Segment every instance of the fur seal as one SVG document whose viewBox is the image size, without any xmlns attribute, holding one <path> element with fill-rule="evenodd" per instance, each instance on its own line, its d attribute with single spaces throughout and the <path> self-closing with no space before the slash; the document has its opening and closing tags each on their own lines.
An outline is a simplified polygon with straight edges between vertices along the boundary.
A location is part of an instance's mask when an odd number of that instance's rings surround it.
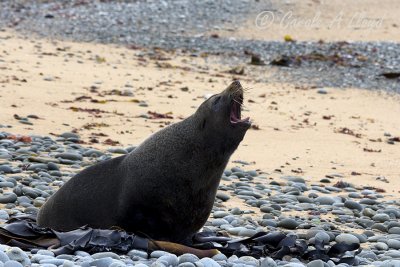
<svg viewBox="0 0 400 267">
<path fill-rule="evenodd" d="M 244 137 L 251 124 L 249 118 L 241 119 L 241 106 L 243 102 L 243 89 L 239 81 L 235 81 L 223 91 L 209 98 L 201 104 L 194 114 L 182 121 L 171 125 L 153 134 L 129 154 L 101 162 L 85 169 L 70 179 L 43 205 L 38 214 L 38 225 L 60 231 L 69 231 L 85 225 L 95 228 L 104 229 L 117 226 L 127 231 L 157 239 L 175 242 L 183 242 L 189 238 L 204 225 L 210 214 L 221 177 L 230 157 Z"/>
</svg>

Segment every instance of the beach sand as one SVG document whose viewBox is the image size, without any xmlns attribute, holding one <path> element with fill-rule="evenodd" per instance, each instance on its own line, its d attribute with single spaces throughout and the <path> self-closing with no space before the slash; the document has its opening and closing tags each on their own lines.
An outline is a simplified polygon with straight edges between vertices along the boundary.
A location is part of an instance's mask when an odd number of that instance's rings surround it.
<svg viewBox="0 0 400 267">
<path fill-rule="evenodd" d="M 365 0 L 356 0 L 348 1 L 334 0 L 330 1 L 320 0 L 291 0 L 285 1 L 271 0 L 265 9 L 258 10 L 254 10 L 254 14 L 248 18 L 247 23 L 236 28 L 228 27 L 217 31 L 213 30 L 212 33 L 217 33 L 223 37 L 242 39 L 250 39 L 270 41 L 272 40 L 283 41 L 285 36 L 289 36 L 292 40 L 305 41 L 377 41 L 396 42 L 400 41 L 400 20 L 398 16 L 400 8 L 400 3 L 395 0 L 385 0 L 381 1 Z"/>
<path fill-rule="evenodd" d="M 141 50 L 109 45 L 64 42 L 22 37 L 15 33 L 7 31 L 0 33 L 0 89 L 1 124 L 13 126 L 1 130 L 23 135 L 57 135 L 69 131 L 76 131 L 88 146 L 103 149 L 109 148 L 115 140 L 117 146 L 137 145 L 151 134 L 171 123 L 179 121 L 191 115 L 204 99 L 206 95 L 219 93 L 235 78 L 239 78 L 246 89 L 243 116 L 250 116 L 255 128 L 249 130 L 238 149 L 231 158 L 230 167 L 242 165 L 233 161 L 244 161 L 250 164 L 242 167 L 247 170 L 255 169 L 263 173 L 267 182 L 273 179 L 284 182 L 280 177 L 286 175 L 302 176 L 312 184 L 321 185 L 320 179 L 333 175 L 332 184 L 342 180 L 359 187 L 366 186 L 383 189 L 389 197 L 398 199 L 400 187 L 400 143 L 388 144 L 385 134 L 400 137 L 400 104 L 398 95 L 391 95 L 382 91 L 370 91 L 358 89 L 323 88 L 326 94 L 317 93 L 321 88 L 299 87 L 282 83 L 255 83 L 256 78 L 250 72 L 240 76 L 235 76 L 226 72 L 231 66 L 220 64 L 213 56 L 195 57 L 159 50 L 153 57 L 144 57 Z M 34 114 L 39 119 L 28 119 L 33 125 L 22 124 L 16 118 Z M 147 112 L 156 112 L 173 118 L 155 119 Z M 125 91 L 132 96 L 117 95 Z"/>
</svg>

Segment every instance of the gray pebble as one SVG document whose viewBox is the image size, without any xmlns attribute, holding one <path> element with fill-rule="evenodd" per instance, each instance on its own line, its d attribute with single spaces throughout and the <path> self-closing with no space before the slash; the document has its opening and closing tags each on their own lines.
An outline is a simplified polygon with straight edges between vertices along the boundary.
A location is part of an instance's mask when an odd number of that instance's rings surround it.
<svg viewBox="0 0 400 267">
<path fill-rule="evenodd" d="M 178 260 L 179 264 L 182 263 L 188 262 L 193 263 L 197 262 L 200 259 L 197 256 L 189 253 L 186 253 L 184 254 L 180 256 L 179 256 Z"/>
<path fill-rule="evenodd" d="M 120 259 L 120 256 L 118 254 L 111 252 L 98 252 L 100 253 L 96 253 L 90 256 L 92 257 L 92 258 L 96 260 L 97 259 L 105 258 L 109 257 L 115 259 Z"/>
<path fill-rule="evenodd" d="M 213 213 L 213 217 L 216 218 L 222 218 L 229 215 L 231 214 L 225 211 L 216 211 Z"/>
<path fill-rule="evenodd" d="M 156 250 L 156 251 L 151 252 L 150 257 L 153 258 L 158 258 L 165 255 L 169 254 L 168 252 L 160 250 Z"/>
<path fill-rule="evenodd" d="M 65 260 L 63 259 L 58 259 L 55 258 L 51 259 L 43 259 L 38 262 L 41 264 L 53 264 L 57 266 L 59 265 L 63 265 L 63 264 Z"/>
<path fill-rule="evenodd" d="M 66 139 L 71 138 L 73 138 L 80 139 L 79 135 L 75 133 L 70 132 L 66 132 L 60 135 L 60 137 L 62 137 Z"/>
<path fill-rule="evenodd" d="M 377 242 L 375 245 L 376 249 L 385 251 L 389 249 L 389 247 L 386 243 L 382 242 Z"/>
<path fill-rule="evenodd" d="M 163 263 L 166 266 L 170 266 L 170 265 L 174 266 L 178 265 L 178 257 L 176 255 L 172 254 L 167 254 L 162 256 L 157 259 L 157 262 Z"/>
<path fill-rule="evenodd" d="M 7 211 L 3 210 L 0 210 L 0 220 L 8 220 L 9 218 L 9 213 L 8 215 Z"/>
<path fill-rule="evenodd" d="M 68 160 L 76 161 L 77 160 L 81 160 L 83 159 L 82 155 L 76 153 L 68 152 L 63 152 L 65 153 L 60 153 L 55 155 L 56 158 L 60 158 Z"/>
<path fill-rule="evenodd" d="M 105 258 L 100 258 L 95 260 L 90 263 L 90 266 L 103 267 L 109 267 L 113 262 L 113 258 L 109 257 L 103 257 Z"/>
<path fill-rule="evenodd" d="M 142 258 L 147 259 L 148 257 L 148 253 L 144 251 L 140 250 L 136 250 L 134 249 L 130 251 L 129 251 L 127 255 L 131 258 L 133 259 Z"/>
<path fill-rule="evenodd" d="M 387 245 L 391 248 L 396 249 L 400 249 L 400 240 L 392 239 L 388 239 L 387 241 Z"/>
<path fill-rule="evenodd" d="M 251 237 L 257 233 L 257 231 L 252 229 L 248 229 L 247 228 L 240 230 L 238 234 L 240 236 L 247 237 Z"/>
<path fill-rule="evenodd" d="M 4 252 L 0 250 L 0 262 L 3 262 L 4 263 L 10 260 L 6 253 L 4 253 Z"/>
<path fill-rule="evenodd" d="M 360 242 L 360 240 L 355 236 L 351 234 L 350 234 L 342 233 L 344 234 L 339 234 L 335 239 L 337 243 L 343 242 L 347 244 L 351 244 L 355 243 L 359 244 Z"/>
<path fill-rule="evenodd" d="M 400 235 L 400 227 L 393 227 L 389 229 L 388 232 L 390 234 L 395 234 Z"/>
<path fill-rule="evenodd" d="M 223 201 L 228 201 L 230 198 L 230 196 L 226 194 L 221 192 L 217 192 L 216 197 L 217 198 Z"/>
<path fill-rule="evenodd" d="M 10 203 L 14 203 L 17 199 L 17 195 L 14 193 L 10 192 L 8 193 L 0 194 L 0 203 L 5 204 Z"/>
<path fill-rule="evenodd" d="M 344 204 L 344 206 L 350 209 L 356 209 L 354 210 L 362 211 L 363 208 L 362 205 L 355 201 L 350 200 L 346 200 Z"/>
<path fill-rule="evenodd" d="M 315 236 L 315 239 L 318 240 L 322 241 L 324 243 L 322 244 L 326 244 L 329 243 L 330 239 L 330 238 L 329 234 L 325 233 L 327 232 L 322 231 L 318 232 Z"/>
<path fill-rule="evenodd" d="M 321 206 L 322 205 L 332 205 L 336 202 L 335 201 L 332 197 L 324 196 L 320 196 L 322 197 L 317 197 L 315 200 L 315 202 L 319 202 Z"/>
<path fill-rule="evenodd" d="M 221 267 L 217 262 L 210 258 L 206 257 L 199 260 L 199 262 L 203 264 L 204 267 Z M 198 265 L 195 262 L 196 266 Z"/>
<path fill-rule="evenodd" d="M 211 258 L 214 260 L 218 262 L 219 261 L 226 261 L 227 259 L 226 255 L 222 254 L 223 253 L 219 253 L 215 255 Z"/>
<path fill-rule="evenodd" d="M 390 220 L 390 216 L 384 213 L 379 213 L 375 215 L 371 218 L 375 221 L 378 222 L 384 222 Z"/>
<path fill-rule="evenodd" d="M 283 228 L 290 229 L 296 229 L 297 227 L 300 223 L 295 220 L 291 218 L 286 218 L 282 220 L 278 223 L 278 226 Z"/>
<path fill-rule="evenodd" d="M 26 252 L 17 247 L 11 247 L 10 249 L 6 251 L 7 256 L 11 259 L 9 260 L 14 260 L 19 262 L 24 265 L 28 264 L 29 263 L 30 265 L 30 261 L 28 256 Z"/>
<path fill-rule="evenodd" d="M 23 266 L 20 262 L 13 260 L 9 260 L 11 261 L 8 261 L 4 263 L 4 267 L 23 267 Z"/>
<path fill-rule="evenodd" d="M 277 265 L 273 259 L 269 257 L 265 258 L 265 259 L 261 261 L 260 266 L 261 267 L 276 267 Z"/>
<path fill-rule="evenodd" d="M 324 267 L 324 262 L 321 260 L 314 260 L 310 262 L 307 264 L 307 267 Z"/>
</svg>

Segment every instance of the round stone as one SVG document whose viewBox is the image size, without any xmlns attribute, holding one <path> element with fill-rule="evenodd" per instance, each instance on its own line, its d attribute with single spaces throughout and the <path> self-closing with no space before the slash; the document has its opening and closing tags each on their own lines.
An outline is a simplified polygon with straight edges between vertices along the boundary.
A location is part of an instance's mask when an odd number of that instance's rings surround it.
<svg viewBox="0 0 400 267">
<path fill-rule="evenodd" d="M 65 153 L 60 153 L 55 155 L 56 158 L 60 158 L 68 160 L 77 161 L 77 160 L 81 160 L 83 159 L 82 155 L 75 153 L 67 152 L 63 152 Z"/>
<path fill-rule="evenodd" d="M 0 250 L 0 262 L 3 262 L 4 263 L 10 260 L 6 253 L 4 253 L 4 252 Z"/>
<path fill-rule="evenodd" d="M 344 204 L 344 206 L 350 209 L 354 209 L 360 211 L 362 211 L 363 208 L 362 205 L 355 201 L 351 200 L 346 200 Z"/>
<path fill-rule="evenodd" d="M 142 258 L 147 259 L 148 257 L 148 253 L 144 251 L 138 250 L 132 249 L 134 250 L 129 251 L 127 255 L 132 259 L 134 260 L 138 260 L 138 258 Z"/>
<path fill-rule="evenodd" d="M 296 229 L 297 227 L 300 223 L 295 220 L 291 218 L 286 218 L 282 220 L 278 223 L 278 226 L 286 229 Z"/>
<path fill-rule="evenodd" d="M 324 262 L 321 260 L 315 260 L 313 261 L 312 261 L 307 264 L 307 267 L 324 267 Z"/>
<path fill-rule="evenodd" d="M 4 263 L 4 267 L 23 267 L 23 265 L 21 263 L 14 260 L 10 260 Z"/>
<path fill-rule="evenodd" d="M 186 253 L 184 254 L 180 256 L 179 256 L 178 260 L 179 264 L 187 262 L 194 263 L 198 261 L 199 261 L 199 259 L 196 255 L 188 253 Z"/>
<path fill-rule="evenodd" d="M 113 258 L 109 257 L 104 257 L 106 258 L 100 258 L 95 260 L 90 263 L 90 266 L 103 267 L 109 267 L 113 262 Z"/>
<path fill-rule="evenodd" d="M 10 203 L 14 203 L 17 199 L 17 195 L 14 193 L 10 192 L 8 193 L 0 194 L 0 203 L 5 204 Z"/>
<path fill-rule="evenodd" d="M 178 257 L 176 255 L 172 254 L 166 254 L 168 255 L 164 255 L 158 258 L 156 262 L 162 263 L 166 266 L 174 266 L 178 265 Z"/>
<path fill-rule="evenodd" d="M 329 234 L 324 231 L 322 231 L 318 232 L 315 236 L 315 239 L 320 241 L 324 244 L 325 244 L 329 243 L 330 239 L 330 238 Z"/>
<path fill-rule="evenodd" d="M 400 235 L 400 227 L 393 227 L 389 229 L 388 232 L 390 234 L 395 234 Z"/>
<path fill-rule="evenodd" d="M 359 239 L 355 236 L 351 234 L 347 234 L 343 233 L 344 234 L 338 234 L 340 235 L 336 236 L 335 241 L 339 243 L 344 242 L 342 243 L 350 244 L 354 244 L 354 243 L 358 244 L 360 243 Z"/>
<path fill-rule="evenodd" d="M 375 215 L 372 218 L 373 220 L 377 222 L 382 222 L 380 223 L 390 220 L 390 216 L 387 214 L 383 213 L 379 213 Z"/>
<path fill-rule="evenodd" d="M 217 192 L 216 197 L 217 198 L 225 202 L 229 200 L 230 198 L 230 196 L 222 192 Z"/>
<path fill-rule="evenodd" d="M 224 224 L 229 224 L 229 222 L 227 220 L 219 218 L 220 219 L 213 219 L 212 221 L 212 225 L 218 227 Z"/>
<path fill-rule="evenodd" d="M 277 265 L 273 259 L 269 257 L 265 258 L 265 259 L 261 261 L 260 267 L 277 267 Z"/>
<path fill-rule="evenodd" d="M 315 202 L 319 202 L 321 206 L 322 205 L 332 205 L 336 202 L 335 201 L 332 197 L 324 196 L 320 196 L 315 199 Z"/>
<path fill-rule="evenodd" d="M 199 262 L 203 264 L 204 267 L 221 267 L 217 262 L 210 258 L 205 257 L 205 258 L 200 259 Z"/>
<path fill-rule="evenodd" d="M 98 259 L 105 258 L 109 257 L 115 259 L 120 259 L 120 256 L 118 254 L 111 252 L 98 252 L 100 253 L 96 253 L 92 255 L 91 255 L 94 260 Z"/>
<path fill-rule="evenodd" d="M 400 249 L 400 240 L 392 239 L 388 239 L 387 241 L 387 245 L 391 248 L 396 249 Z"/>
<path fill-rule="evenodd" d="M 375 245 L 375 247 L 376 249 L 385 251 L 389 249 L 389 247 L 386 243 L 382 242 L 377 242 Z"/>
<path fill-rule="evenodd" d="M 229 215 L 231 214 L 225 211 L 216 211 L 213 213 L 213 217 L 216 218 L 222 218 Z"/>
</svg>

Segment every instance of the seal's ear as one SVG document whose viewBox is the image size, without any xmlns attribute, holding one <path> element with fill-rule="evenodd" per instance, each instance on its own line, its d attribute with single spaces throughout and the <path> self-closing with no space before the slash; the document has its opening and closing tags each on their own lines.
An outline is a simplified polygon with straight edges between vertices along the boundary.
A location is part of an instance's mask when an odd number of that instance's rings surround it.
<svg viewBox="0 0 400 267">
<path fill-rule="evenodd" d="M 205 128 L 206 124 L 206 119 L 203 119 L 201 126 L 201 130 L 203 130 Z"/>
</svg>

